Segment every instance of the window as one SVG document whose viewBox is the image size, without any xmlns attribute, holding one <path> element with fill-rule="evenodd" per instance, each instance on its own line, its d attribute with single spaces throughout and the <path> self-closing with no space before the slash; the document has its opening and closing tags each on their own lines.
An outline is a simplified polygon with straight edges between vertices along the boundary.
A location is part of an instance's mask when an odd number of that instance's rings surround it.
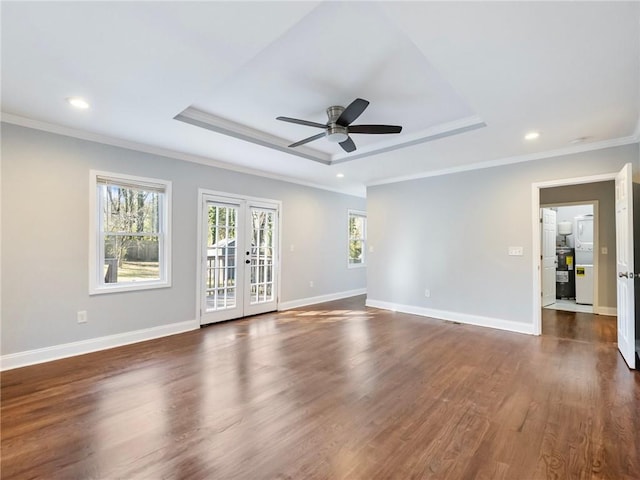
<svg viewBox="0 0 640 480">
<path fill-rule="evenodd" d="M 349 254 L 348 267 L 365 266 L 366 231 L 366 214 L 363 212 L 349 210 L 348 215 L 348 228 Z"/>
<path fill-rule="evenodd" d="M 171 183 L 161 180 L 91 171 L 91 195 L 90 294 L 94 294 L 164 287 L 170 286 L 170 225 Z"/>
</svg>

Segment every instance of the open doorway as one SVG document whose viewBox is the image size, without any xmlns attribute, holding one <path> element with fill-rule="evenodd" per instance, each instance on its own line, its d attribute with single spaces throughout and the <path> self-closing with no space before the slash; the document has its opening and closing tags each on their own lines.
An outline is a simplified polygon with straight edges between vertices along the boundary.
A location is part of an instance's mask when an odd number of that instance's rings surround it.
<svg viewBox="0 0 640 480">
<path fill-rule="evenodd" d="M 640 230 L 640 187 L 633 183 L 633 168 L 631 163 L 626 163 L 619 172 L 582 177 L 532 183 L 532 216 L 533 228 L 532 233 L 533 257 L 533 314 L 534 334 L 542 334 L 542 312 L 547 310 L 542 308 L 542 250 L 540 230 L 540 205 L 573 201 L 578 202 L 580 198 L 553 200 L 546 197 L 547 192 L 558 192 L 565 195 L 569 189 L 578 197 L 585 197 L 585 188 L 592 189 L 598 185 L 608 191 L 600 196 L 592 194 L 588 198 L 597 198 L 600 212 L 600 219 L 598 223 L 599 249 L 593 254 L 598 256 L 599 273 L 594 280 L 596 284 L 595 313 L 601 315 L 611 315 L 616 317 L 616 346 L 630 369 L 636 369 L 636 360 L 640 361 L 640 339 L 636 334 L 636 325 L 640 323 L 640 308 L 636 308 L 636 295 L 639 290 L 635 286 L 635 281 L 640 278 L 640 255 L 633 253 L 637 249 L 634 240 L 634 230 Z M 603 228 L 605 219 L 613 220 L 613 236 L 609 235 L 609 229 Z"/>
<path fill-rule="evenodd" d="M 615 174 L 610 174 L 538 183 L 533 185 L 535 225 L 534 250 L 541 256 L 534 256 L 535 266 L 534 300 L 535 304 L 534 313 L 536 333 L 591 342 L 615 341 L 617 333 L 616 238 L 615 215 L 616 196 L 615 183 Z M 543 206 L 555 214 L 561 206 L 589 205 L 593 206 L 593 288 L 592 313 L 543 308 L 542 276 L 546 273 L 555 287 L 556 273 L 556 246 L 568 246 L 575 249 L 575 238 L 567 236 L 558 238 L 558 233 L 568 234 L 567 229 L 557 232 L 557 219 L 553 219 L 553 229 L 549 242 L 552 248 L 551 268 L 544 262 L 542 249 L 543 243 L 540 213 Z M 572 275 L 575 282 L 575 250 L 569 260 L 572 270 L 563 275 Z M 557 302 L 555 291 L 550 302 L 548 298 L 545 307 Z M 571 236 L 576 228 L 576 224 L 572 221 Z M 580 215 L 569 213 L 569 218 Z M 572 306 L 575 300 L 570 298 Z"/>
<path fill-rule="evenodd" d="M 598 273 L 598 255 L 593 253 L 598 251 L 598 201 L 580 203 L 541 204 L 541 239 L 543 263 L 545 272 L 542 276 L 542 308 L 583 313 L 593 313 L 597 284 L 594 280 Z"/>
</svg>

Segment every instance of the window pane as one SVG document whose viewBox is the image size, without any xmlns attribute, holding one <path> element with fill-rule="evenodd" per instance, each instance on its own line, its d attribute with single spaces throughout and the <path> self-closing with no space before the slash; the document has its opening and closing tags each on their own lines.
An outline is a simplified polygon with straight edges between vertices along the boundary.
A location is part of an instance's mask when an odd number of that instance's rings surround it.
<svg viewBox="0 0 640 480">
<path fill-rule="evenodd" d="M 348 219 L 348 237 L 349 241 L 348 246 L 348 263 L 352 265 L 365 265 L 365 257 L 366 227 L 366 216 L 362 214 L 349 212 Z"/>
<path fill-rule="evenodd" d="M 364 217 L 351 215 L 349 219 L 349 235 L 350 239 L 360 239 L 364 238 Z"/>
<path fill-rule="evenodd" d="M 349 242 L 349 259 L 350 263 L 362 263 L 362 242 L 359 240 L 354 240 Z"/>
<path fill-rule="evenodd" d="M 91 224 L 96 235 L 91 243 L 97 241 L 97 247 L 93 252 L 90 264 L 91 277 L 90 284 L 90 294 L 163 287 L 169 285 L 170 259 L 171 254 L 170 243 L 171 237 L 168 231 L 171 219 L 171 182 L 160 180 L 99 172 L 92 172 L 93 183 L 92 188 L 96 201 L 96 208 L 92 214 Z"/>
<path fill-rule="evenodd" d="M 140 281 L 160 280 L 159 253 L 159 241 L 158 236 L 147 236 L 113 235 L 106 234 L 104 244 L 104 256 L 105 260 L 104 271 L 104 283 L 109 284 L 117 283 L 117 284 Z"/>
<path fill-rule="evenodd" d="M 112 185 L 99 185 L 103 199 L 103 227 L 105 232 L 146 233 L 156 233 L 160 231 L 159 218 L 159 205 L 163 194 L 156 191 L 147 191 L 140 189 L 128 188 Z"/>
</svg>

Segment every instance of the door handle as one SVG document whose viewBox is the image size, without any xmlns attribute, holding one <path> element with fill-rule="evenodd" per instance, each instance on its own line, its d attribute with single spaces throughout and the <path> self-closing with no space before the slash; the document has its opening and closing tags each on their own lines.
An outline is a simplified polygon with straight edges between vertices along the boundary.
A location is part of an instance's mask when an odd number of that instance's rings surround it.
<svg viewBox="0 0 640 480">
<path fill-rule="evenodd" d="M 640 277 L 640 274 L 635 274 L 632 272 L 621 272 L 618 274 L 619 278 L 627 278 L 632 279 L 638 277 Z"/>
<path fill-rule="evenodd" d="M 250 264 L 252 262 L 248 259 L 246 260 L 245 261 L 246 264 Z"/>
</svg>

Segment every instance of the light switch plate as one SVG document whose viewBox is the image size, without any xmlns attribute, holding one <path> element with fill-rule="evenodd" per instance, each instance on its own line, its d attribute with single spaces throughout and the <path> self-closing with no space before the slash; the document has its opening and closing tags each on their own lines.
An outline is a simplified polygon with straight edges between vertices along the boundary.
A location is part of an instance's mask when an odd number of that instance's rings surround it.
<svg viewBox="0 0 640 480">
<path fill-rule="evenodd" d="M 515 246 L 516 247 L 510 246 L 512 247 L 508 247 L 508 255 L 511 256 L 523 256 L 523 247 Z"/>
</svg>

